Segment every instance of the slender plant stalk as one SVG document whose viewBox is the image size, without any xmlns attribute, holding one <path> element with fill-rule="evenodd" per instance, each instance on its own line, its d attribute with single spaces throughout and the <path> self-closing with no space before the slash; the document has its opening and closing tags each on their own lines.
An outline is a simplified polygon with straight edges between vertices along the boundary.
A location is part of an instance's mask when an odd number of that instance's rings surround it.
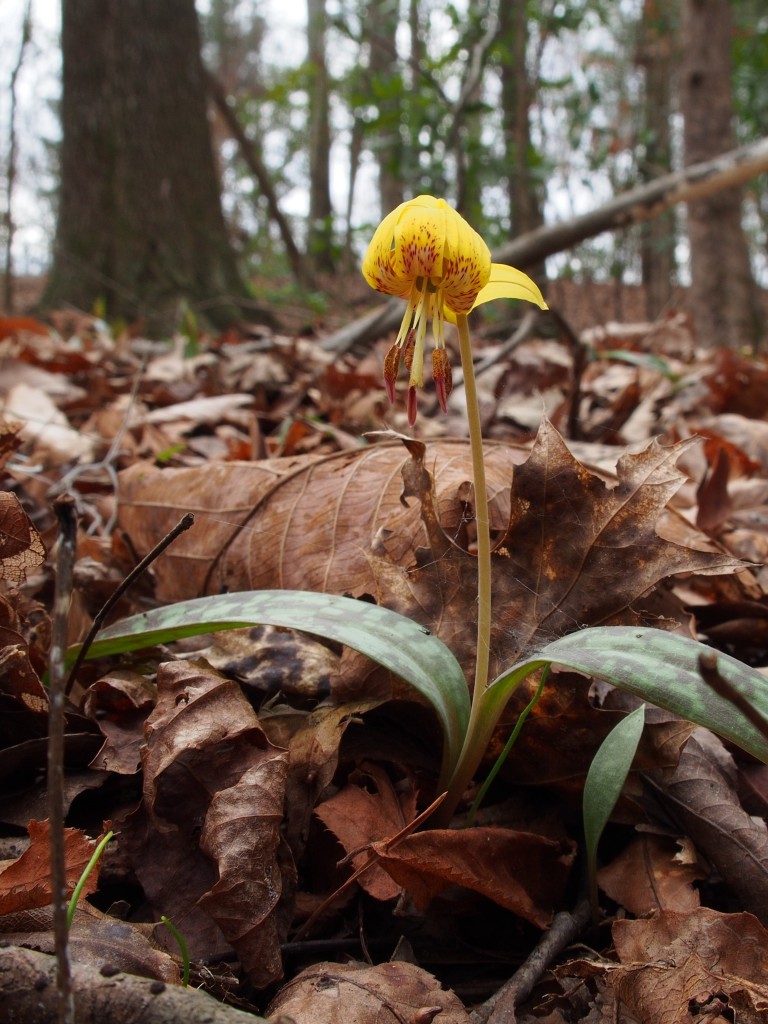
<svg viewBox="0 0 768 1024">
<path fill-rule="evenodd" d="M 473 477 L 477 550 L 477 576 L 478 610 L 475 678 L 467 737 L 472 738 L 483 732 L 477 729 L 482 708 L 482 696 L 488 684 L 490 650 L 491 608 L 492 594 L 490 529 L 481 423 L 467 315 L 457 314 L 457 321 L 466 403 Z M 466 781 L 456 773 L 450 783 L 445 801 L 437 811 L 432 821 L 434 827 L 446 826 L 461 797 Z M 464 750 L 457 767 L 465 763 Z"/>
<path fill-rule="evenodd" d="M 457 315 L 462 370 L 464 378 L 473 478 L 477 542 L 478 604 L 477 647 L 472 709 L 473 714 L 480 696 L 488 684 L 490 644 L 491 610 L 491 554 L 489 516 L 481 423 L 468 324 L 466 315 Z"/>
</svg>

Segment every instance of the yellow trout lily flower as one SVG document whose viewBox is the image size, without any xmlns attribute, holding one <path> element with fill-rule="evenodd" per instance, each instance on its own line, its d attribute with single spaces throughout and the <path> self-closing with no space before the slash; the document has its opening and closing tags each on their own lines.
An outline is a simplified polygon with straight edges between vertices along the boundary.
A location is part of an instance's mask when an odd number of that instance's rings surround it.
<svg viewBox="0 0 768 1024">
<path fill-rule="evenodd" d="M 397 339 L 385 358 L 384 376 L 389 400 L 394 402 L 396 381 L 401 355 L 410 373 L 407 409 L 409 421 L 413 426 L 416 416 L 416 388 L 423 387 L 423 367 L 427 322 L 431 318 L 435 348 L 432 353 L 433 373 L 437 396 L 444 412 L 451 387 L 451 366 L 445 347 L 444 326 L 446 320 L 455 324 L 457 315 L 465 315 L 482 303 L 501 297 L 524 299 L 546 309 L 546 304 L 538 287 L 527 275 L 506 265 L 492 263 L 489 249 L 479 234 L 443 199 L 422 195 L 400 205 L 383 220 L 375 232 L 364 258 L 362 271 L 368 283 L 377 291 L 407 299 L 407 306 Z"/>
</svg>

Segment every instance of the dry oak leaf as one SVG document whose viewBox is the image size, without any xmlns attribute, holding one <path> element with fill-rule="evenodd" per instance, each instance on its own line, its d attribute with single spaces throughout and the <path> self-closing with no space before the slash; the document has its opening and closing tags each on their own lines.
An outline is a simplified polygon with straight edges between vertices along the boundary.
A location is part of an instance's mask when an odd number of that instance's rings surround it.
<svg viewBox="0 0 768 1024">
<path fill-rule="evenodd" d="M 11 585 L 17 587 L 22 586 L 26 580 L 26 574 L 44 562 L 46 554 L 42 539 L 14 493 L 0 490 L 0 579 L 4 579 Z"/>
<path fill-rule="evenodd" d="M 141 553 L 149 550 L 178 520 L 180 511 L 196 511 L 200 528 L 179 539 L 158 565 L 158 596 L 164 600 L 184 599 L 208 592 L 277 588 L 366 596 L 425 625 L 449 645 L 471 679 L 475 645 L 476 559 L 468 550 L 473 528 L 471 459 L 466 441 L 443 441 L 428 445 L 406 439 L 400 445 L 384 444 L 331 456 L 205 466 L 201 469 L 159 470 L 137 465 L 122 474 L 119 522 Z M 580 463 L 546 419 L 529 454 L 510 445 L 487 445 L 486 455 L 491 527 L 495 537 L 492 671 L 499 670 L 544 642 L 587 625 L 632 624 L 638 620 L 637 602 L 663 578 L 682 572 L 716 574 L 736 571 L 742 563 L 715 550 L 702 535 L 700 551 L 673 543 L 656 533 L 667 503 L 685 478 L 674 464 L 692 439 L 665 448 L 655 441 L 639 453 L 619 456 L 616 485 L 611 486 Z"/>
<path fill-rule="evenodd" d="M 652 1021 L 656 1024 L 692 1024 L 703 1013 L 711 1013 L 719 1000 L 725 1018 L 745 1022 L 765 1021 L 768 1014 L 768 931 L 749 913 L 725 914 L 703 907 L 689 914 L 665 911 L 645 920 L 620 920 L 613 924 L 612 935 L 622 966 L 610 971 L 609 978 L 616 993 L 639 1021 Z"/>
<path fill-rule="evenodd" d="M 452 992 L 444 990 L 433 976 L 415 965 L 403 962 L 393 962 L 372 966 L 357 963 L 343 964 L 327 962 L 317 964 L 303 971 L 282 988 L 267 1010 L 270 1020 L 286 1018 L 297 1024 L 429 1024 L 434 1020 L 441 1024 L 469 1024 L 469 1018 L 460 1001 Z"/>
<path fill-rule="evenodd" d="M 253 985 L 264 986 L 282 976 L 280 945 L 285 929 L 280 902 L 286 878 L 291 881 L 292 862 L 280 834 L 287 772 L 287 753 L 270 744 L 241 688 L 201 663 L 175 662 L 159 666 L 157 705 L 147 720 L 142 807 L 127 819 L 120 836 L 151 904 L 167 915 L 185 936 L 192 958 L 213 957 L 234 948 Z"/>
<path fill-rule="evenodd" d="M 0 916 L 46 906 L 52 902 L 50 867 L 50 842 L 48 821 L 32 821 L 28 825 L 30 845 L 26 851 L 0 873 Z M 90 860 L 97 843 L 78 829 L 64 829 L 65 859 L 67 891 L 70 895 Z M 98 879 L 98 870 L 94 869 L 86 881 L 82 895 L 87 895 L 95 890 Z"/>
</svg>

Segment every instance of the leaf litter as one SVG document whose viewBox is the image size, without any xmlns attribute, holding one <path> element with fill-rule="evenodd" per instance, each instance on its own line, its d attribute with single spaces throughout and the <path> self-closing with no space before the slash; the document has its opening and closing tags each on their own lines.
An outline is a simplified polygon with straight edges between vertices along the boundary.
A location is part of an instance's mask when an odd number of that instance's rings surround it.
<svg viewBox="0 0 768 1024">
<path fill-rule="evenodd" d="M 578 899 L 579 794 L 590 759 L 613 723 L 632 706 L 574 674 L 558 673 L 543 694 L 476 827 L 407 831 L 433 797 L 440 740 L 428 713 L 404 687 L 349 652 L 296 635 L 248 630 L 83 667 L 73 691 L 66 735 L 72 841 L 88 850 L 108 819 L 117 831 L 78 914 L 76 957 L 176 983 L 178 948 L 158 920 L 164 913 L 185 936 L 198 983 L 225 1001 L 302 1021 L 492 1020 L 489 998 L 511 975 L 555 917 Z M 470 679 L 474 653 L 474 542 L 471 474 L 458 388 L 445 418 L 421 418 L 415 437 L 401 436 L 405 416 L 387 410 L 379 380 L 384 345 L 334 360 L 311 339 L 279 336 L 203 338 L 199 354 L 187 359 L 182 338 L 169 346 L 109 333 L 85 318 L 63 335 L 36 321 L 4 321 L 0 467 L 3 474 L 0 621 L 4 833 L 46 844 L 45 832 L 19 809 L 37 807 L 45 782 L 45 689 L 54 531 L 49 501 L 63 481 L 75 491 L 81 523 L 79 575 L 70 615 L 71 640 L 79 639 L 110 588 L 190 509 L 196 527 L 177 541 L 121 603 L 120 614 L 220 590 L 309 589 L 374 601 L 408 615 L 446 641 Z M 575 387 L 569 348 L 533 339 L 495 362 L 493 341 L 483 349 L 488 475 L 494 550 L 493 665 L 499 669 L 548 640 L 588 625 L 649 624 L 703 638 L 757 667 L 767 665 L 765 551 L 768 463 L 764 364 L 733 352 L 698 352 L 686 326 L 672 319 L 647 329 L 602 329 L 589 335 L 598 355 Z M 644 1021 L 691 1020 L 702 1012 L 757 1020 L 768 1011 L 764 925 L 768 923 L 768 859 L 760 765 L 664 715 L 652 722 L 601 850 L 602 917 L 583 936 L 603 956 L 584 961 L 564 952 L 554 972 L 543 974 L 517 1015 L 575 1020 L 615 1011 Z M 26 881 L 25 854 L 12 853 L 0 875 L 0 892 L 13 892 L 14 913 L 38 914 L 51 902 L 44 872 Z M 4 938 L 50 952 L 50 923 L 24 929 L 3 916 Z M 491 746 L 492 757 L 529 694 L 519 694 Z M 371 865 L 335 900 L 353 870 Z"/>
</svg>

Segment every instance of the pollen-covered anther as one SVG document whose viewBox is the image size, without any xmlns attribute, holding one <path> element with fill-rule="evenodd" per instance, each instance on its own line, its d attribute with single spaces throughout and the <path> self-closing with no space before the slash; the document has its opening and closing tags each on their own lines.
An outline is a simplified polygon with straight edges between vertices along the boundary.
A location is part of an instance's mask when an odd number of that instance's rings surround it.
<svg viewBox="0 0 768 1024">
<path fill-rule="evenodd" d="M 397 344 L 393 344 L 386 354 L 384 361 L 384 371 L 383 375 L 387 394 L 390 404 L 394 404 L 396 395 L 396 383 L 398 374 L 401 355 L 401 347 Z"/>
<path fill-rule="evenodd" d="M 403 361 L 406 368 L 410 373 L 412 368 L 415 348 L 415 329 L 411 328 L 408 332 L 403 347 Z"/>
<path fill-rule="evenodd" d="M 447 413 L 447 402 L 452 390 L 452 370 L 449 356 L 445 348 L 435 348 L 432 353 L 432 369 L 437 397 L 442 411 Z"/>
</svg>

